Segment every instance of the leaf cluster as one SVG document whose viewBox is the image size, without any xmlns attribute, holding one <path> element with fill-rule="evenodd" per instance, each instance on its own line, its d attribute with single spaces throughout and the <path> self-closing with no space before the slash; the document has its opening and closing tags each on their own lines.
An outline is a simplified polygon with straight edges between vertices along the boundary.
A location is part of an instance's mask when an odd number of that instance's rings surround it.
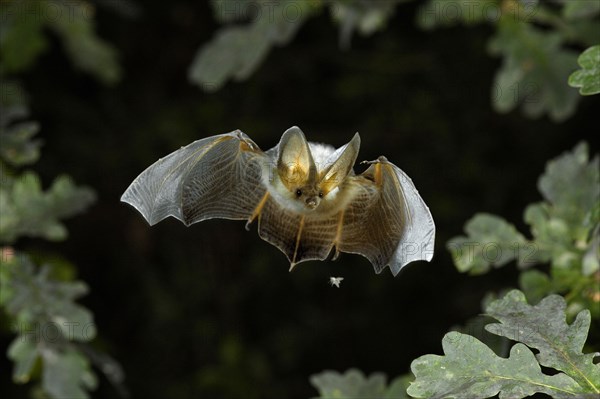
<svg viewBox="0 0 600 399">
<path fill-rule="evenodd" d="M 600 267 L 599 262 L 600 252 L 600 161 L 598 155 L 590 160 L 587 144 L 581 142 L 574 149 L 549 162 L 544 173 L 538 180 L 538 187 L 544 201 L 529 205 L 524 212 L 524 220 L 531 228 L 531 238 L 527 238 L 503 218 L 488 214 L 477 214 L 465 224 L 465 235 L 453 238 L 446 244 L 459 271 L 480 274 L 488 272 L 492 268 L 502 267 L 514 260 L 522 271 L 519 280 L 519 285 L 531 302 L 536 302 L 548 294 L 556 293 L 565 295 L 569 304 L 569 317 L 573 316 L 583 308 L 591 309 L 594 320 L 600 317 Z M 548 274 L 532 267 L 547 263 L 551 266 Z"/>
<path fill-rule="evenodd" d="M 13 244 L 19 236 L 40 237 L 55 241 L 65 239 L 67 234 L 66 228 L 58 221 L 84 211 L 94 201 L 95 195 L 91 189 L 83 187 L 76 187 L 68 176 L 59 176 L 47 191 L 43 191 L 39 177 L 34 172 L 28 171 L 16 176 L 14 168 L 31 164 L 39 160 L 41 141 L 35 138 L 40 126 L 36 122 L 20 120 L 28 115 L 24 106 L 7 106 L 0 119 L 0 180 L 0 243 Z"/>
<path fill-rule="evenodd" d="M 327 370 L 315 375 L 311 376 L 310 381 L 313 386 L 318 390 L 320 396 L 317 398 L 338 399 L 379 398 L 384 399 L 399 399 L 410 398 L 405 392 L 410 383 L 410 377 L 406 376 L 396 378 L 388 385 L 386 381 L 386 376 L 382 373 L 374 373 L 367 377 L 360 370 L 354 369 L 350 369 L 342 374 L 335 371 Z"/>
<path fill-rule="evenodd" d="M 109 357 L 94 350 L 88 343 L 96 337 L 96 329 L 92 313 L 75 301 L 87 292 L 87 286 L 82 281 L 73 281 L 74 270 L 72 264 L 42 261 L 40 268 L 26 252 L 19 250 L 19 239 L 23 237 L 39 237 L 53 241 L 65 240 L 67 231 L 61 220 L 85 211 L 95 200 L 95 193 L 89 188 L 76 186 L 68 175 L 58 176 L 45 191 L 37 174 L 22 168 L 31 166 L 39 159 L 42 141 L 36 137 L 40 129 L 38 123 L 30 120 L 25 92 L 17 81 L 4 78 L 9 75 L 24 71 L 32 65 L 48 46 L 47 31 L 54 32 L 61 40 L 67 53 L 76 67 L 92 74 L 104 83 L 115 83 L 120 73 L 113 48 L 95 35 L 93 21 L 94 8 L 90 3 L 79 1 L 40 0 L 35 2 L 19 1 L 4 1 L 0 3 L 2 26 L 0 30 L 0 75 L 3 79 L 0 86 L 2 112 L 0 116 L 0 309 L 15 336 L 6 354 L 14 363 L 12 378 L 15 383 L 22 384 L 39 380 L 39 384 L 31 390 L 38 396 L 53 398 L 87 398 L 89 391 L 97 387 L 97 378 L 92 369 L 92 364 L 97 366 L 122 393 L 123 373 L 119 365 Z"/>
<path fill-rule="evenodd" d="M 579 91 L 581 95 L 591 95 L 600 93 L 600 45 L 595 45 L 585 50 L 578 58 L 578 63 L 582 68 L 572 73 L 569 78 L 569 85 L 580 89 Z"/>
<path fill-rule="evenodd" d="M 213 39 L 199 49 L 188 71 L 189 80 L 208 92 L 218 91 L 230 79 L 241 81 L 246 79 L 255 72 L 267 56 L 271 48 L 288 44 L 307 19 L 320 13 L 323 9 L 328 8 L 333 19 L 340 27 L 340 45 L 344 48 L 349 47 L 353 32 L 357 31 L 363 35 L 369 35 L 382 28 L 393 13 L 396 5 L 403 0 L 375 1 L 356 0 L 342 1 L 283 0 L 276 2 L 265 0 L 212 0 L 215 19 L 225 25 L 218 30 Z"/>
<path fill-rule="evenodd" d="M 52 398 L 88 398 L 87 390 L 96 388 L 97 380 L 92 370 L 89 358 L 76 343 L 91 341 L 96 336 L 96 328 L 90 311 L 75 303 L 76 299 L 87 292 L 87 287 L 82 282 L 59 281 L 48 264 L 38 269 L 26 254 L 18 252 L 12 246 L 21 236 L 40 237 L 53 241 L 66 239 L 67 232 L 60 220 L 83 211 L 95 200 L 92 189 L 76 187 L 68 176 L 59 176 L 47 191 L 42 190 L 39 177 L 33 171 L 19 172 L 18 168 L 36 162 L 39 157 L 41 142 L 34 137 L 39 129 L 37 123 L 21 120 L 28 115 L 25 106 L 7 106 L 0 120 L 0 165 L 2 169 L 0 189 L 0 243 L 6 245 L 0 249 L 0 307 L 6 312 L 13 331 L 16 335 L 7 352 L 8 357 L 14 362 L 13 381 L 20 384 L 28 382 L 34 377 L 41 379 L 41 389 Z"/>
<path fill-rule="evenodd" d="M 29 382 L 34 375 L 41 374 L 41 386 L 44 391 L 54 398 L 74 397 L 79 398 L 88 398 L 87 390 L 96 388 L 97 380 L 91 369 L 90 362 L 75 343 L 90 341 L 96 336 L 96 329 L 91 312 L 73 301 L 88 291 L 86 285 L 79 281 L 71 282 L 58 281 L 53 278 L 50 266 L 46 265 L 38 270 L 26 255 L 7 255 L 5 248 L 0 268 L 2 294 L 0 302 L 12 320 L 12 329 L 17 334 L 8 349 L 7 355 L 15 363 L 13 371 L 13 380 L 18 383 Z"/>
<path fill-rule="evenodd" d="M 486 325 L 486 330 L 517 342 L 510 350 L 508 358 L 499 357 L 485 344 L 472 336 L 456 332 L 447 333 L 442 340 L 444 356 L 426 355 L 414 360 L 410 366 L 415 378 L 407 390 L 408 394 L 417 398 L 470 398 L 474 397 L 485 398 L 499 394 L 499 398 L 522 398 L 538 393 L 544 393 L 556 398 L 593 398 L 600 394 L 600 365 L 593 362 L 598 353 L 584 354 L 583 350 L 591 320 L 589 309 L 579 312 L 571 325 L 566 322 L 566 302 L 561 296 L 555 295 L 548 296 L 535 306 L 528 305 L 524 293 L 514 289 L 500 299 L 490 303 L 485 310 L 486 314 L 500 322 Z"/>
<path fill-rule="evenodd" d="M 495 32 L 488 42 L 488 50 L 492 55 L 502 57 L 502 65 L 495 76 L 491 92 L 492 105 L 499 113 L 506 113 L 520 106 L 526 116 L 535 118 L 547 113 L 555 122 L 565 120 L 573 114 L 579 100 L 578 93 L 568 86 L 581 87 L 582 94 L 593 94 L 593 68 L 600 66 L 600 61 L 587 56 L 579 60 L 585 64 L 584 71 L 578 74 L 567 83 L 569 76 L 576 68 L 577 53 L 570 49 L 575 46 L 585 48 L 600 41 L 600 32 L 597 28 L 600 5 L 594 1 L 570 1 L 542 2 L 535 0 L 488 0 L 475 2 L 467 0 L 452 1 L 430 0 L 419 10 L 418 22 L 423 29 L 461 25 L 469 26 L 484 23 L 493 27 Z"/>
<path fill-rule="evenodd" d="M 39 157 L 41 142 L 34 137 L 39 130 L 38 123 L 21 120 L 27 116 L 27 109 L 21 105 L 7 106 L 0 120 L 0 233 L 0 244 L 6 245 L 0 249 L 0 307 L 6 312 L 13 331 L 16 335 L 7 352 L 8 357 L 14 362 L 13 381 L 20 384 L 28 382 L 34 378 L 41 378 L 41 389 L 52 398 L 88 398 L 87 391 L 96 388 L 97 380 L 91 369 L 90 357 L 76 344 L 92 340 L 96 334 L 96 328 L 90 311 L 75 303 L 76 299 L 87 292 L 86 285 L 78 281 L 62 281 L 58 279 L 50 266 L 46 265 L 38 269 L 26 254 L 17 251 L 11 246 L 22 236 L 39 237 L 54 241 L 66 239 L 67 231 L 60 220 L 81 212 L 88 208 L 95 199 L 92 189 L 76 186 L 68 176 L 59 176 L 46 192 L 42 189 L 39 177 L 32 171 L 19 172 L 18 168 L 35 163 Z M 110 359 L 107 364 L 115 363 Z"/>
<path fill-rule="evenodd" d="M 556 398 L 592 398 L 600 394 L 600 365 L 593 362 L 600 353 L 582 353 L 592 318 L 588 309 L 581 311 L 570 325 L 566 320 L 566 302 L 561 296 L 555 295 L 548 296 L 535 306 L 528 304 L 524 294 L 514 289 L 500 299 L 491 302 L 484 310 L 487 316 L 498 321 L 484 326 L 488 332 L 515 341 L 507 358 L 499 356 L 485 344 L 473 336 L 454 331 L 445 335 L 442 341 L 444 355 L 424 355 L 413 361 L 411 367 L 414 377 L 409 375 L 397 378 L 387 387 L 385 375 L 377 372 L 366 378 L 360 371 L 352 369 L 343 374 L 332 371 L 325 371 L 310 378 L 311 383 L 319 392 L 319 398 L 334 399 L 385 398 L 389 399 L 418 398 L 485 398 L 497 395 L 501 398 L 522 398 L 538 393 L 544 393 Z"/>
<path fill-rule="evenodd" d="M 502 65 L 495 75 L 491 90 L 491 102 L 497 112 L 506 113 L 520 107 L 526 116 L 534 118 L 547 114 L 555 121 L 565 120 L 575 112 L 580 97 L 572 87 L 579 87 L 581 94 L 588 95 L 600 92 L 600 61 L 597 46 L 588 48 L 578 59 L 573 47 L 585 48 L 600 42 L 600 32 L 597 28 L 600 5 L 594 0 L 542 2 L 535 0 L 485 0 L 481 1 L 461 0 L 430 0 L 419 8 L 416 22 L 424 30 L 460 25 L 471 26 L 482 24 L 490 25 L 495 32 L 488 42 L 489 54 L 502 58 Z M 354 32 L 369 35 L 383 28 L 394 13 L 397 5 L 408 0 L 372 1 L 359 0 L 313 1 L 308 0 L 271 2 L 264 0 L 212 0 L 215 18 L 224 25 L 216 34 L 213 40 L 200 48 L 188 72 L 189 80 L 208 92 L 218 91 L 230 78 L 239 81 L 247 79 L 265 59 L 271 47 L 287 45 L 306 20 L 328 8 L 333 20 L 339 27 L 340 48 L 348 48 Z M 578 62 L 584 69 L 575 72 Z"/>
</svg>

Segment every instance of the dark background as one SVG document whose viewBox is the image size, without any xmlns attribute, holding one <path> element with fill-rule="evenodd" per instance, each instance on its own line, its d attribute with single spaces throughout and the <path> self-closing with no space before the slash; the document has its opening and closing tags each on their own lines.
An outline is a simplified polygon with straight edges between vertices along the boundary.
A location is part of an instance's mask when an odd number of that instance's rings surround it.
<svg viewBox="0 0 600 399">
<path fill-rule="evenodd" d="M 92 310 L 101 335 L 95 345 L 117 359 L 125 370 L 127 388 L 135 398 L 306 398 L 317 394 L 307 381 L 310 375 L 326 369 L 344 370 L 354 366 L 366 372 L 381 371 L 392 377 L 408 372 L 411 360 L 426 353 L 441 353 L 442 334 L 480 312 L 480 302 L 487 291 L 516 286 L 517 271 L 512 265 L 477 278 L 457 273 L 444 242 L 462 232 L 462 226 L 476 211 L 499 214 L 527 233 L 521 214 L 526 205 L 541 199 L 535 184 L 547 161 L 586 138 L 597 151 L 598 139 L 591 134 L 592 122 L 597 119 L 600 97 L 583 98 L 575 116 L 558 125 L 545 118 L 530 121 L 517 111 L 502 116 L 492 111 L 490 100 L 492 80 L 501 60 L 489 57 L 484 46 L 492 31 L 489 27 L 443 29 L 426 33 L 414 26 L 416 4 L 401 5 L 385 30 L 370 37 L 355 36 L 348 52 L 338 48 L 338 29 L 327 12 L 309 20 L 289 46 L 274 49 L 256 73 L 243 83 L 230 83 L 216 94 L 207 94 L 187 82 L 187 70 L 199 46 L 210 40 L 218 26 L 205 2 L 143 1 L 139 17 L 127 18 L 98 7 L 97 28 L 100 36 L 117 47 L 124 76 L 116 87 L 107 87 L 72 67 L 57 41 L 23 80 L 31 99 L 32 116 L 42 124 L 43 157 L 36 167 L 46 187 L 61 172 L 95 189 L 99 201 L 87 212 L 67 222 L 71 237 L 61 244 L 29 239 L 23 245 L 33 251 L 57 252 L 78 266 L 79 276 L 92 290 L 81 302 Z M 138 174 L 157 159 L 199 138 L 241 129 L 264 150 L 275 145 L 285 129 L 298 124 L 310 140 L 340 146 L 360 131 L 362 144 L 359 161 L 384 155 L 410 175 L 432 212 L 437 226 L 436 252 L 432 263 L 416 262 L 394 279 L 388 269 L 377 276 L 366 258 L 344 253 L 338 261 L 302 263 L 290 274 L 285 256 L 257 236 L 255 226 L 246 233 L 243 222 L 212 220 L 186 228 L 172 218 L 150 228 L 135 210 L 118 201 L 121 194 Z M 94 398 L 116 397 L 116 391 L 103 377 Z M 340 289 L 328 286 L 329 276 L 345 277 Z M 11 386 L 15 398 L 25 395 L 26 388 Z M 2 372 L 2 384 L 10 385 L 8 372 Z M 4 357 L 0 369 L 12 368 Z"/>
</svg>

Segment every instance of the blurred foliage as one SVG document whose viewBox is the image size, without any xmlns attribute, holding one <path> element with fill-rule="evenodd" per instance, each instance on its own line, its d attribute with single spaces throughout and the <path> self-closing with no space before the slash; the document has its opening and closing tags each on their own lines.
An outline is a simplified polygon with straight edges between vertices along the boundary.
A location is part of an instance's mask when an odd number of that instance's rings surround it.
<svg viewBox="0 0 600 399">
<path fill-rule="evenodd" d="M 7 356 L 14 362 L 12 380 L 21 385 L 35 380 L 31 395 L 40 398 L 89 398 L 88 392 L 96 388 L 98 379 L 92 369 L 92 363 L 122 392 L 123 372 L 115 361 L 87 345 L 96 337 L 96 326 L 91 312 L 74 301 L 88 292 L 88 288 L 83 282 L 74 280 L 74 267 L 67 263 L 34 255 L 43 266 L 38 267 L 32 253 L 20 248 L 25 237 L 39 237 L 53 241 L 61 241 L 67 238 L 67 229 L 60 221 L 84 211 L 95 201 L 95 193 L 89 188 L 76 186 L 70 177 L 65 175 L 58 176 L 47 190 L 43 190 L 40 177 L 34 171 L 20 169 L 34 165 L 39 159 L 42 141 L 36 137 L 40 129 L 39 123 L 29 120 L 28 100 L 24 89 L 14 76 L 29 70 L 50 44 L 48 32 L 56 34 L 61 40 L 66 51 L 75 67 L 92 74 L 104 83 L 116 83 L 120 74 L 114 49 L 95 35 L 93 21 L 94 5 L 80 1 L 40 1 L 1 1 L 0 6 L 1 25 L 0 32 L 0 108 L 0 249 L 0 307 L 3 311 L 2 319 L 16 336 L 7 349 Z"/>
<path fill-rule="evenodd" d="M 442 344 L 445 356 L 425 355 L 412 362 L 411 369 L 416 377 L 407 390 L 408 394 L 417 398 L 488 398 L 500 393 L 500 397 L 523 398 L 538 392 L 545 393 L 554 398 L 594 398 L 600 393 L 600 365 L 593 362 L 598 353 L 584 354 L 583 349 L 590 326 L 591 318 L 589 310 L 581 310 L 571 325 L 566 323 L 566 303 L 563 297 L 556 295 L 548 296 L 535 306 L 528 305 L 524 293 L 514 289 L 500 299 L 490 303 L 485 310 L 487 314 L 501 322 L 487 325 L 485 330 L 518 342 L 512 347 L 508 358 L 499 357 L 482 342 L 471 336 L 457 332 L 450 332 L 443 337 Z M 548 370 L 542 371 L 541 366 L 554 371 L 548 374 Z M 538 350 L 536 355 L 530 348 Z"/>
<path fill-rule="evenodd" d="M 95 5 L 89 1 L 71 0 L 5 0 L 0 3 L 0 15 L 2 19 L 2 25 L 0 29 L 0 56 L 2 60 L 0 71 L 2 75 L 22 72 L 31 68 L 39 57 L 48 49 L 50 41 L 46 31 L 49 31 L 59 37 L 66 52 L 76 67 L 93 75 L 106 84 L 115 84 L 120 78 L 121 73 L 114 48 L 96 35 L 94 21 Z"/>
<path fill-rule="evenodd" d="M 520 287 L 525 293 L 529 301 L 535 303 L 548 294 L 556 293 L 566 295 L 569 306 L 568 315 L 572 317 L 583 309 L 591 309 L 593 319 L 600 319 L 600 244 L 600 160 L 597 154 L 593 160 L 589 159 L 587 144 L 581 143 L 571 152 L 566 153 L 548 163 L 545 172 L 538 180 L 538 188 L 546 201 L 529 205 L 524 212 L 524 220 L 531 227 L 532 239 L 526 239 L 514 226 L 498 216 L 478 213 L 464 225 L 467 236 L 453 238 L 447 244 L 458 270 L 475 274 L 487 273 L 492 267 L 501 267 L 514 260 L 522 271 L 519 280 Z M 550 263 L 550 274 L 531 268 L 539 263 Z"/>
<path fill-rule="evenodd" d="M 21 121 L 28 113 L 24 106 L 4 106 L 0 122 L 0 165 L 2 169 L 2 183 L 0 187 L 0 243 L 11 244 L 20 236 L 40 236 L 53 241 L 65 239 L 67 234 L 66 229 L 58 220 L 84 211 L 94 200 L 94 193 L 88 188 L 77 188 L 68 176 L 58 176 L 46 193 L 42 190 L 39 178 L 34 172 L 25 172 L 17 176 L 9 169 L 35 163 L 39 157 L 41 141 L 34 138 L 39 129 L 39 125 L 31 121 Z"/>
<path fill-rule="evenodd" d="M 62 281 L 60 277 L 72 277 L 73 273 L 63 267 L 58 268 L 46 263 L 39 269 L 26 253 L 17 250 L 12 246 L 19 238 L 39 236 L 52 241 L 65 240 L 67 233 L 66 228 L 58 221 L 86 210 L 95 199 L 92 189 L 76 187 L 68 176 L 57 177 L 48 191 L 43 191 L 37 174 L 31 171 L 20 172 L 15 168 L 36 162 L 39 157 L 40 141 L 32 139 L 39 127 L 35 122 L 14 121 L 27 115 L 25 106 L 4 106 L 0 127 L 0 165 L 2 169 L 0 189 L 0 244 L 5 246 L 0 248 L 0 308 L 6 312 L 11 329 L 16 335 L 7 351 L 7 356 L 14 362 L 13 382 L 23 384 L 39 378 L 43 397 L 59 399 L 66 398 L 89 398 L 87 391 L 96 388 L 97 379 L 91 368 L 90 359 L 103 359 L 95 362 L 114 384 L 121 384 L 123 380 L 119 365 L 108 357 L 89 356 L 93 349 L 83 349 L 79 343 L 91 341 L 96 335 L 96 329 L 91 312 L 73 301 L 87 292 L 87 285 L 78 281 Z"/>
<path fill-rule="evenodd" d="M 358 31 L 361 35 L 366 36 L 371 35 L 386 26 L 388 19 L 392 17 L 395 10 L 396 5 L 401 2 L 406 2 L 406 0 L 371 1 L 365 0 L 351 1 L 337 1 L 325 2 L 329 7 L 333 19 L 339 26 L 339 44 L 342 49 L 349 49 L 353 31 Z"/>
<path fill-rule="evenodd" d="M 252 21 L 244 26 L 222 27 L 216 34 L 215 39 L 200 49 L 189 70 L 189 78 L 191 82 L 200 85 L 205 91 L 214 91 L 220 89 L 229 78 L 233 78 L 238 81 L 247 79 L 264 60 L 272 46 L 288 44 L 312 10 L 309 1 L 286 0 L 277 2 L 265 1 L 260 2 L 233 0 L 217 0 L 212 2 L 217 20 L 221 22 L 228 22 L 251 19 Z"/>
<path fill-rule="evenodd" d="M 482 1 L 460 0 L 456 1 L 430 0 L 418 12 L 417 22 L 422 29 L 431 30 L 437 27 L 449 27 L 459 24 L 470 26 L 481 23 L 488 23 L 496 29 L 495 35 L 489 39 L 488 47 L 491 54 L 503 58 L 501 69 L 497 71 L 491 91 L 492 106 L 502 114 L 521 106 L 525 116 L 536 118 L 546 113 L 555 121 L 565 120 L 575 112 L 580 97 L 567 83 L 567 78 L 575 70 L 577 55 L 570 47 L 594 44 L 600 41 L 600 31 L 597 27 L 600 8 L 595 0 L 540 2 L 536 0 L 486 0 Z M 189 70 L 189 80 L 209 92 L 218 91 L 231 76 L 237 81 L 247 79 L 264 60 L 273 44 L 281 46 L 289 43 L 306 19 L 313 15 L 318 15 L 322 8 L 329 7 L 333 19 L 340 27 L 340 48 L 348 48 L 354 30 L 366 36 L 383 28 L 402 0 L 372 1 L 356 0 L 340 1 L 292 1 L 212 0 L 216 20 L 223 23 L 251 21 L 245 25 L 225 26 L 218 31 L 214 39 L 200 49 Z M 571 81 L 571 86 L 580 87 L 585 83 L 578 81 L 586 76 L 586 83 L 581 93 L 593 93 L 591 86 L 599 81 L 589 65 Z M 597 56 L 594 60 L 589 52 L 582 60 L 587 65 L 600 64 Z"/>
<path fill-rule="evenodd" d="M 33 138 L 39 132 L 39 125 L 34 121 L 11 123 L 27 116 L 27 111 L 25 107 L 16 105 L 3 104 L 3 109 L 0 115 L 0 139 L 2 142 L 0 149 L 0 159 L 13 166 L 17 167 L 33 163 L 39 160 L 41 141 Z M 2 86 L 0 90 L 5 91 L 10 91 L 11 87 Z"/>
<path fill-rule="evenodd" d="M 2 294 L 0 298 L 0 304 L 12 318 L 12 329 L 17 335 L 8 349 L 8 357 L 14 362 L 13 379 L 16 383 L 25 383 L 40 377 L 43 390 L 52 398 L 88 398 L 87 391 L 96 388 L 97 380 L 87 357 L 76 346 L 76 342 L 88 342 L 96 336 L 96 329 L 91 312 L 73 301 L 87 292 L 87 286 L 79 281 L 70 282 L 57 280 L 52 274 L 51 266 L 45 265 L 38 270 L 26 255 L 9 253 L 10 249 L 5 246 L 0 269 Z"/>
<path fill-rule="evenodd" d="M 264 60 L 273 46 L 282 46 L 288 44 L 305 21 L 310 17 L 319 13 L 323 8 L 328 7 L 333 18 L 340 26 L 340 46 L 348 49 L 353 32 L 357 31 L 363 35 L 369 35 L 385 26 L 385 22 L 392 14 L 397 3 L 408 0 L 388 0 L 382 1 L 360 0 L 333 1 L 311 0 L 283 0 L 274 2 L 269 0 L 211 0 L 215 17 L 220 23 L 245 22 L 244 25 L 225 26 L 218 30 L 213 40 L 200 48 L 188 72 L 189 80 L 209 93 L 221 89 L 230 77 L 237 81 L 242 81 L 252 75 Z"/>
<path fill-rule="evenodd" d="M 507 113 L 520 105 L 525 116 L 536 118 L 546 113 L 555 121 L 565 120 L 575 112 L 579 97 L 567 83 L 567 79 L 576 67 L 576 54 L 570 49 L 574 46 L 585 47 L 600 41 L 600 31 L 597 27 L 600 8 L 597 1 L 591 0 L 545 2 L 534 0 L 488 0 L 475 2 L 467 0 L 450 1 L 431 0 L 421 8 L 418 23 L 425 29 L 463 24 L 468 26 L 486 22 L 495 28 L 495 35 L 487 42 L 490 54 L 503 57 L 501 68 L 497 71 L 491 91 L 492 105 L 499 113 Z"/>
<path fill-rule="evenodd" d="M 31 237 L 40 236 L 53 241 L 62 240 L 67 237 L 67 230 L 59 221 L 59 219 L 70 217 L 85 210 L 94 200 L 94 193 L 88 188 L 80 188 L 75 186 L 70 178 L 66 176 L 61 176 L 57 178 L 46 192 L 42 191 L 41 185 L 38 176 L 31 172 L 25 172 L 13 182 L 8 181 L 0 190 L 0 241 L 6 243 L 12 243 L 20 236 L 27 236 Z"/>
<path fill-rule="evenodd" d="M 569 78 L 569 84 L 573 87 L 580 88 L 580 95 L 591 95 L 600 93 L 600 45 L 596 45 L 585 50 L 578 58 L 578 64 L 583 68 L 574 72 L 573 72 Z"/>
<path fill-rule="evenodd" d="M 502 67 L 496 74 L 493 86 L 493 106 L 498 112 L 506 113 L 521 105 L 523 112 L 528 116 L 536 118 L 547 112 L 552 119 L 559 121 L 563 120 L 574 113 L 579 97 L 578 93 L 567 85 L 567 78 L 575 67 L 576 53 L 561 47 L 563 39 L 560 33 L 556 32 L 551 34 L 511 17 L 501 19 L 497 27 L 497 34 L 489 41 L 489 50 L 491 54 L 503 57 Z M 564 81 L 558 80 L 554 77 L 565 77 Z"/>
<path fill-rule="evenodd" d="M 410 398 L 405 392 L 410 383 L 408 377 L 401 377 L 397 378 L 387 385 L 385 375 L 381 373 L 374 373 L 367 377 L 359 370 L 355 369 L 350 369 L 343 374 L 333 371 L 324 371 L 316 375 L 311 376 L 310 382 L 319 392 L 319 398 L 334 399 L 356 399 L 367 398 L 390 399 L 399 399 Z"/>
</svg>

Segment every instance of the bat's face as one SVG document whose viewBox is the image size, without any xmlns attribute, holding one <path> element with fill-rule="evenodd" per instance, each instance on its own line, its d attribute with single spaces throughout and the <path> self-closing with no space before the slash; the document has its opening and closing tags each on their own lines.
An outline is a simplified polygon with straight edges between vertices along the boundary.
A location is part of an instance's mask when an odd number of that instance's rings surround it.
<svg viewBox="0 0 600 399">
<path fill-rule="evenodd" d="M 305 185 L 297 187 L 293 193 L 295 200 L 299 202 L 300 206 L 305 206 L 307 210 L 315 210 L 320 204 L 321 200 L 324 196 L 323 192 L 318 185 L 312 184 L 305 184 Z"/>
<path fill-rule="evenodd" d="M 277 166 L 278 181 L 274 188 L 286 201 L 290 208 L 301 213 L 321 212 L 328 212 L 342 204 L 341 199 L 345 190 L 345 178 L 350 174 L 358 152 L 360 140 L 357 134 L 351 142 L 336 151 L 332 147 L 312 144 L 320 149 L 314 155 L 309 144 L 300 130 L 289 129 L 283 136 L 280 142 Z M 318 157 L 316 164 L 313 155 Z M 323 167 L 318 169 L 317 164 Z"/>
</svg>

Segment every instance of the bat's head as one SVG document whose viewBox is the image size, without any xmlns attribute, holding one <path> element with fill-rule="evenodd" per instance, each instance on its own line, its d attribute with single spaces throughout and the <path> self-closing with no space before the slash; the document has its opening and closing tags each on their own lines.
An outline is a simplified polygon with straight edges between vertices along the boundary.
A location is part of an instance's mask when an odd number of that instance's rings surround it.
<svg viewBox="0 0 600 399">
<path fill-rule="evenodd" d="M 360 139 L 357 133 L 347 145 L 336 150 L 332 148 L 319 156 L 324 158 L 315 163 L 309 144 L 301 130 L 293 126 L 284 133 L 278 147 L 278 156 L 277 171 L 282 184 L 282 193 L 296 209 L 302 212 L 318 211 L 324 202 L 332 201 L 336 195 L 329 196 L 330 193 L 337 192 L 342 188 L 347 176 L 351 173 L 360 145 Z M 317 165 L 324 166 L 320 169 Z"/>
<path fill-rule="evenodd" d="M 314 210 L 319 206 L 320 202 L 324 195 L 324 194 L 317 185 L 309 184 L 297 187 L 293 193 L 296 201 L 304 206 L 309 210 Z"/>
</svg>

